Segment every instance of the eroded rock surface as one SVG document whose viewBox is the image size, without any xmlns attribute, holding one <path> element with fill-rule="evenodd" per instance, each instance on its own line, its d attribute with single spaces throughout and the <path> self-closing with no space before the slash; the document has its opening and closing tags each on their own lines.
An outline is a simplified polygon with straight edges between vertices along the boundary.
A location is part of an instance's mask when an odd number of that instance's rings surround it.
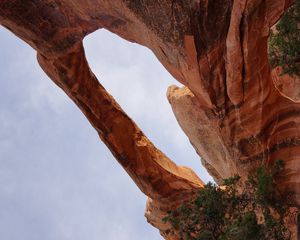
<svg viewBox="0 0 300 240">
<path fill-rule="evenodd" d="M 280 188 L 283 195 L 287 195 L 300 204 L 300 133 L 299 129 L 300 117 L 299 93 L 291 92 L 295 83 L 288 79 L 289 84 L 282 84 L 283 80 L 270 71 L 267 56 L 267 41 L 269 30 L 292 2 L 291 0 L 162 0 L 145 1 L 141 0 L 47 0 L 43 1 L 4 0 L 0 2 L 0 23 L 37 50 L 40 65 L 53 81 L 68 94 L 86 116 L 104 142 L 137 185 L 149 198 L 145 215 L 150 223 L 159 229 L 166 239 L 176 239 L 176 236 L 169 236 L 166 231 L 168 227 L 161 219 L 168 210 L 173 209 L 186 199 L 192 198 L 196 190 L 204 185 L 201 181 L 190 169 L 177 166 L 151 143 L 142 132 L 98 82 L 88 66 L 82 45 L 83 37 L 99 28 L 105 28 L 127 40 L 143 45 L 151 49 L 163 65 L 177 80 L 186 86 L 181 89 L 174 87 L 169 88 L 168 97 L 177 119 L 201 158 L 203 163 L 217 181 L 237 173 L 244 177 L 259 164 L 273 162 L 278 159 L 286 161 L 286 167 L 281 180 Z"/>
</svg>

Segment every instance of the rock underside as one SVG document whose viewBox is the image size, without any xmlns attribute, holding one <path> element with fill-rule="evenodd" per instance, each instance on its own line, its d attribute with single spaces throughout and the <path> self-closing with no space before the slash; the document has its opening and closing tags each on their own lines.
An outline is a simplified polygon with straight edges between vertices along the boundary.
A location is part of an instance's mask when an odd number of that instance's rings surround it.
<svg viewBox="0 0 300 240">
<path fill-rule="evenodd" d="M 138 127 L 126 114 L 101 85 L 89 68 L 82 44 L 83 37 L 100 28 L 104 28 L 129 41 L 138 43 L 151 49 L 162 64 L 184 87 L 170 86 L 167 95 L 177 120 L 201 158 L 203 164 L 218 183 L 224 178 L 237 174 L 246 177 L 248 173 L 261 164 L 270 164 L 279 159 L 285 160 L 285 169 L 280 178 L 280 191 L 299 205 L 300 201 L 300 130 L 300 80 L 281 75 L 281 69 L 270 69 L 267 56 L 267 41 L 270 29 L 292 2 L 291 0 L 157 0 L 150 1 L 140 0 L 47 0 L 43 1 L 3 0 L 0 3 L 0 23 L 34 48 L 37 52 L 39 64 L 48 75 L 75 103 L 85 115 L 114 156 L 141 190 L 148 198 L 145 216 L 151 224 L 158 228 L 165 239 L 178 239 L 165 231 L 170 227 L 161 220 L 168 210 L 174 209 L 185 200 L 190 199 L 203 184 L 193 171 L 187 168 L 176 166 L 172 161 L 153 145 Z"/>
</svg>

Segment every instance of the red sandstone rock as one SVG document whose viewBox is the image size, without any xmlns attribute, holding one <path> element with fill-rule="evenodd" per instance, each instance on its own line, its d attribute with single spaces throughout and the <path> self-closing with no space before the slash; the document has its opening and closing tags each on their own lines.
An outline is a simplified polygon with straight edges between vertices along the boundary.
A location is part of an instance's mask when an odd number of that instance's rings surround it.
<svg viewBox="0 0 300 240">
<path fill-rule="evenodd" d="M 299 103 L 300 103 L 300 77 L 298 76 L 291 76 L 287 74 L 283 74 L 281 69 L 280 67 L 276 67 L 276 68 L 272 70 L 272 77 L 274 85 L 281 95 L 289 99 L 294 102 Z"/>
<path fill-rule="evenodd" d="M 139 187 L 149 198 L 146 213 L 149 222 L 158 228 L 166 239 L 177 239 L 165 233 L 167 227 L 161 220 L 166 211 L 175 207 L 187 198 L 191 198 L 202 183 L 191 170 L 178 167 L 153 145 L 98 82 L 88 67 L 81 42 L 86 35 L 99 28 L 105 28 L 132 42 L 136 42 L 151 49 L 168 71 L 179 81 L 186 86 L 182 89 L 171 87 L 168 92 L 168 97 L 178 121 L 198 153 L 202 158 L 204 164 L 217 181 L 237 173 L 244 177 L 258 165 L 282 159 L 287 163 L 281 180 L 280 189 L 284 195 L 289 193 L 296 203 L 300 204 L 300 146 L 300 106 L 298 102 L 299 92 L 292 87 L 298 84 L 297 80 L 286 80 L 278 75 L 275 69 L 271 75 L 267 57 L 267 40 L 270 28 L 292 2 L 291 0 L 201 0 L 181 1 L 159 0 L 148 1 L 132 0 L 61 0 L 32 1 L 10 0 L 1 0 L 0 5 L 0 23 L 36 49 L 40 65 L 55 83 L 65 91 L 87 117 L 103 141 Z"/>
</svg>

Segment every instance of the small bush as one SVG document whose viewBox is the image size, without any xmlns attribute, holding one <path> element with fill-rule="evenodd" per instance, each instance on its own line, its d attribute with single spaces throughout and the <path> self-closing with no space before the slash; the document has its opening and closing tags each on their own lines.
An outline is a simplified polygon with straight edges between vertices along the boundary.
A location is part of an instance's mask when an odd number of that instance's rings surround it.
<svg viewBox="0 0 300 240">
<path fill-rule="evenodd" d="M 295 0 L 295 2 L 286 12 L 275 26 L 275 29 L 270 33 L 269 40 L 269 59 L 272 67 L 281 66 L 283 70 L 283 73 L 300 76 L 300 20 L 300 0 Z"/>
<path fill-rule="evenodd" d="M 277 161 L 271 169 L 263 167 L 257 168 L 255 172 L 249 175 L 246 181 L 242 184 L 239 176 L 235 176 L 224 180 L 224 189 L 212 183 L 206 184 L 203 189 L 200 189 L 195 199 L 190 202 L 186 202 L 176 210 L 169 213 L 163 220 L 172 224 L 172 228 L 169 232 L 178 232 L 181 240 L 256 240 L 260 239 L 271 240 L 283 240 L 290 239 L 290 233 L 283 224 L 283 220 L 286 209 L 282 204 L 278 204 L 279 195 L 276 191 L 276 186 L 275 177 L 279 174 L 283 167 L 283 161 Z"/>
</svg>

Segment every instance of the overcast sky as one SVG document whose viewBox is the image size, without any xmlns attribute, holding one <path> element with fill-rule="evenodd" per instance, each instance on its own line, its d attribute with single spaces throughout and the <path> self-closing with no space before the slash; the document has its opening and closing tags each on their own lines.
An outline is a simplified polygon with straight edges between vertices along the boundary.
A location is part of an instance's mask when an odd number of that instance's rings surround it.
<svg viewBox="0 0 300 240">
<path fill-rule="evenodd" d="M 146 199 L 113 157 L 80 111 L 57 86 L 53 84 L 38 66 L 34 50 L 5 29 L 0 26 L 0 235 L 3 240 L 113 240 L 162 240 L 157 230 L 147 223 L 143 215 Z M 100 30 L 86 37 L 84 43 L 87 57 L 92 69 L 106 89 L 112 94 L 127 113 L 141 128 L 154 144 L 178 164 L 192 167 L 205 182 L 211 179 L 200 164 L 200 160 L 176 121 L 166 98 L 166 88 L 173 83 L 179 85 L 162 66 L 149 50 L 136 44 L 132 44 L 104 30 Z"/>
</svg>

